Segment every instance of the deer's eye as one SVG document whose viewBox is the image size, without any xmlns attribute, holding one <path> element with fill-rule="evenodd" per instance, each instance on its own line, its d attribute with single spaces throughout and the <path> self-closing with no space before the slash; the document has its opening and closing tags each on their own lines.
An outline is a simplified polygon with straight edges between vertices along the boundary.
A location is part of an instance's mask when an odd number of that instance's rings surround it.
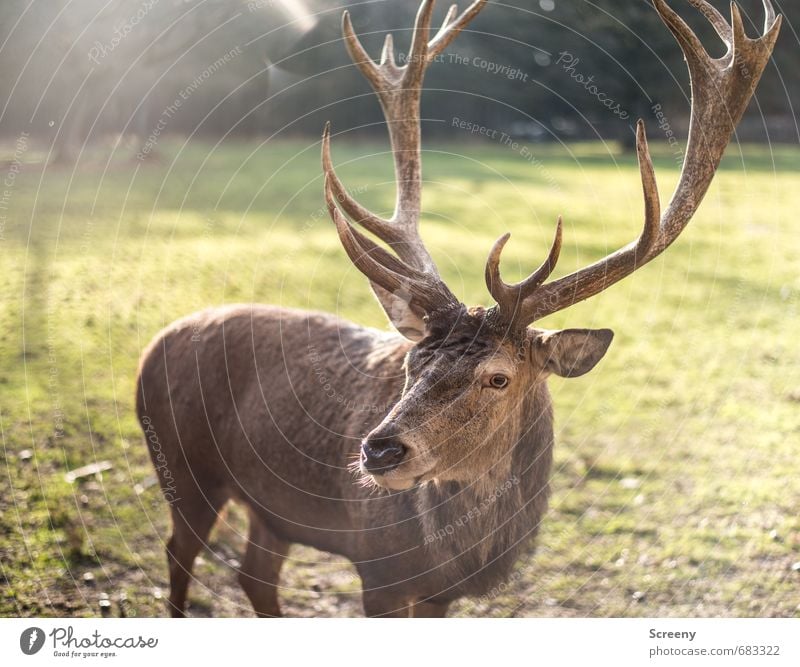
<svg viewBox="0 0 800 667">
<path fill-rule="evenodd" d="M 509 381 L 508 377 L 504 375 L 500 374 L 495 374 L 490 377 L 489 382 L 489 386 L 496 389 L 504 389 L 508 385 Z"/>
</svg>

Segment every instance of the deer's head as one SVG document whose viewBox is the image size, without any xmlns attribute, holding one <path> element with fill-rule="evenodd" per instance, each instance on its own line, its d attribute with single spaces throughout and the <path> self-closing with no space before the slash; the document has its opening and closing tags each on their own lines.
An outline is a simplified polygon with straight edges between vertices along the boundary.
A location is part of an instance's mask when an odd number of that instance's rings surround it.
<svg viewBox="0 0 800 667">
<path fill-rule="evenodd" d="M 395 328 L 414 343 L 405 360 L 406 383 L 402 396 L 377 428 L 362 440 L 361 470 L 385 488 L 403 489 L 431 479 L 469 481 L 479 477 L 508 456 L 527 423 L 537 418 L 534 398 L 549 375 L 575 377 L 590 371 L 605 354 L 613 335 L 609 329 L 548 331 L 531 327 L 535 321 L 603 291 L 663 252 L 685 228 L 707 191 L 733 131 L 742 116 L 774 47 L 781 21 L 768 0 L 763 0 L 766 14 L 764 35 L 754 40 L 746 37 L 738 8 L 733 4 L 731 25 L 706 0 L 690 0 L 706 17 L 729 48 L 723 58 L 711 58 L 688 25 L 662 0 L 653 0 L 655 8 L 682 48 L 691 75 L 692 109 L 689 138 L 680 181 L 663 216 L 642 120 L 637 124 L 637 148 L 645 203 L 644 226 L 639 239 L 599 261 L 566 276 L 547 282 L 558 260 L 563 235 L 560 218 L 548 257 L 528 278 L 512 286 L 501 280 L 499 264 L 508 233 L 495 242 L 486 265 L 486 284 L 497 305 L 488 309 L 464 307 L 443 281 L 417 230 L 421 211 L 420 97 L 425 70 L 488 2 L 478 0 L 460 15 L 453 5 L 433 39 L 429 35 L 434 1 L 423 0 L 417 17 L 408 63 L 401 67 L 395 63 L 392 39 L 388 34 L 379 65 L 370 59 L 356 36 L 347 12 L 343 18 L 343 32 L 349 53 L 378 96 L 387 121 L 395 162 L 397 197 L 394 215 L 388 220 L 373 214 L 350 196 L 332 168 L 329 126 L 322 137 L 326 203 L 348 256 L 367 279 Z M 341 212 L 386 243 L 391 252 L 356 229 Z"/>
</svg>

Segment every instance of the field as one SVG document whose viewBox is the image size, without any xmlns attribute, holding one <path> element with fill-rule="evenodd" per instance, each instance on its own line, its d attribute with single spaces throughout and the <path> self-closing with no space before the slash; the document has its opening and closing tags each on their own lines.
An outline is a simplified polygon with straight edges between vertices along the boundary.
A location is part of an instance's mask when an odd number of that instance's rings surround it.
<svg viewBox="0 0 800 667">
<path fill-rule="evenodd" d="M 139 352 L 163 324 L 209 304 L 258 301 L 333 311 L 362 324 L 383 327 L 385 320 L 360 274 L 349 265 L 323 208 L 317 142 L 161 143 L 158 158 L 138 163 L 129 150 L 95 149 L 83 154 L 76 168 L 48 167 L 33 145 L 23 153 L 18 175 L 9 145 L 0 156 L 2 178 L 13 175 L 4 199 L 0 246 L 0 615 L 164 615 L 167 583 L 163 544 L 168 535 L 168 508 L 161 498 L 133 411 L 134 380 Z M 667 254 L 600 296 L 540 323 L 545 327 L 612 327 L 618 336 L 597 370 L 582 379 L 551 381 L 557 416 L 557 450 L 552 502 L 535 557 L 524 560 L 506 587 L 486 601 L 463 600 L 452 611 L 461 616 L 800 616 L 800 209 L 800 149 L 733 145 L 697 217 Z M 634 158 L 602 144 L 532 147 L 535 162 L 509 147 L 484 144 L 427 146 L 424 236 L 448 283 L 467 304 L 487 303 L 482 270 L 490 245 L 504 231 L 514 232 L 505 254 L 507 278 L 529 271 L 542 260 L 560 212 L 566 222 L 559 276 L 636 238 L 641 223 L 642 200 Z M 283 609 L 293 616 L 360 615 L 359 584 L 352 569 L 339 559 L 297 546 L 284 572 Z M 242 553 L 244 517 L 236 507 L 228 509 L 196 567 L 190 615 L 251 615 L 234 573 Z M 334 148 L 340 174 L 363 202 L 385 213 L 395 194 L 386 146 L 337 142 Z M 676 159 L 666 146 L 655 146 L 657 174 L 665 201 L 679 174 Z M 111 469 L 69 483 L 66 472 L 97 462 L 110 462 Z"/>
</svg>

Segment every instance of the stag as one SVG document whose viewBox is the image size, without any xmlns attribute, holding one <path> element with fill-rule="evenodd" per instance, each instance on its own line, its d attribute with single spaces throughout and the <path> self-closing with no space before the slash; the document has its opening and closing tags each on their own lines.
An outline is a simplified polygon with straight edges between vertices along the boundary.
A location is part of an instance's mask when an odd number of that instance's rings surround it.
<svg viewBox="0 0 800 667">
<path fill-rule="evenodd" d="M 173 527 L 167 547 L 172 615 L 183 616 L 193 563 L 223 505 L 231 499 L 247 506 L 250 538 L 238 578 L 258 616 L 279 616 L 279 573 L 292 543 L 299 543 L 345 556 L 361 577 L 364 612 L 370 616 L 443 616 L 453 600 L 485 594 L 505 579 L 536 536 L 546 507 L 554 437 L 552 407 L 546 384 L 548 376 L 577 377 L 589 372 L 605 354 L 614 334 L 608 329 L 545 330 L 531 326 L 538 320 L 601 292 L 661 254 L 680 235 L 700 204 L 774 48 L 781 21 L 767 0 L 764 34 L 756 39 L 747 38 L 736 4 L 729 23 L 707 1 L 692 0 L 728 48 L 724 56 L 711 58 L 693 31 L 664 0 L 653 0 L 654 7 L 681 47 L 690 72 L 692 101 L 688 143 L 679 183 L 663 215 L 642 121 L 635 131 L 645 206 L 643 230 L 637 240 L 585 268 L 551 281 L 563 238 L 560 218 L 547 258 L 526 280 L 510 285 L 501 278 L 500 259 L 509 234 L 495 242 L 485 266 L 486 285 L 496 304 L 489 308 L 464 306 L 443 281 L 418 232 L 421 204 L 420 98 L 425 70 L 487 3 L 479 0 L 460 14 L 453 5 L 438 32 L 429 38 L 434 0 L 423 0 L 415 24 L 409 58 L 404 66 L 396 64 L 391 34 L 387 36 L 379 64 L 371 60 L 357 37 L 347 11 L 343 17 L 344 41 L 352 58 L 379 98 L 391 138 L 397 185 L 396 210 L 388 220 L 368 210 L 349 195 L 332 166 L 329 126 L 321 139 L 325 200 L 341 242 L 352 263 L 365 275 L 397 334 L 365 328 L 327 314 L 260 305 L 242 305 L 208 309 L 177 321 L 160 333 L 143 354 L 137 384 L 137 411 L 171 511 Z M 356 225 L 383 242 L 377 244 Z"/>
</svg>

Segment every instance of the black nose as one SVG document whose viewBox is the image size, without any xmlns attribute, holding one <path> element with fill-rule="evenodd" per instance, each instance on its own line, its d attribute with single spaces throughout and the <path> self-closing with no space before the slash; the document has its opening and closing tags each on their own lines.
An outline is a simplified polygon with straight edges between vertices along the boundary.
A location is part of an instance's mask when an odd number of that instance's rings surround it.
<svg viewBox="0 0 800 667">
<path fill-rule="evenodd" d="M 384 474 L 397 467 L 405 456 L 407 450 L 400 439 L 395 436 L 372 435 L 363 441 L 361 449 L 361 458 L 364 469 L 372 473 Z"/>
</svg>

